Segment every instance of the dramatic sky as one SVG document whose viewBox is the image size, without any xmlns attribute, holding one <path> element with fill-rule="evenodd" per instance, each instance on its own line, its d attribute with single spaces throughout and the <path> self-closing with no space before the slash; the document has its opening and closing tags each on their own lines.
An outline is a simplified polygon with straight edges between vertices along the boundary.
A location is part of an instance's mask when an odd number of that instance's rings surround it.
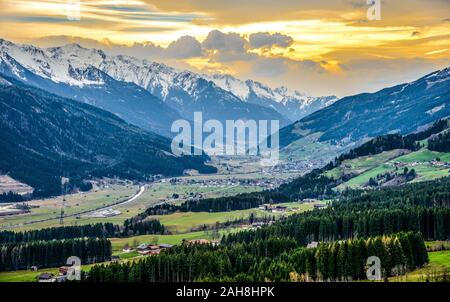
<svg viewBox="0 0 450 302">
<path fill-rule="evenodd" d="M 384 87 L 415 79 L 427 73 L 450 65 L 450 0 L 381 0 L 381 20 L 370 20 L 367 15 L 369 7 L 366 0 L 149 0 L 39 0 L 0 0 L 0 37 L 15 42 L 36 44 L 43 47 L 60 45 L 75 42 L 87 47 L 101 48 L 113 53 L 122 53 L 166 63 L 180 69 L 188 69 L 203 73 L 228 73 L 242 79 L 255 79 L 274 87 L 282 85 L 315 95 L 333 94 L 341 96 L 367 91 L 374 91 Z M 76 2 L 81 2 L 79 21 L 76 14 L 70 13 Z"/>
</svg>

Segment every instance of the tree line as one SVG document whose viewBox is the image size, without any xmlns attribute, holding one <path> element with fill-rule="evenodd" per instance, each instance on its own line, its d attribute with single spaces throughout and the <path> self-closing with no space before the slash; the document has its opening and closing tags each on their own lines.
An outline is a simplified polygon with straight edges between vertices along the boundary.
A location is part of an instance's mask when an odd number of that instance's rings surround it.
<svg viewBox="0 0 450 302">
<path fill-rule="evenodd" d="M 56 227 L 25 231 L 21 232 L 7 231 L 0 231 L 0 244 L 25 242 L 40 241 L 46 241 L 66 239 L 82 238 L 86 237 L 91 238 L 102 238 L 113 237 L 120 232 L 119 226 L 111 223 L 99 223 L 97 224 L 90 225 L 68 226 Z"/>
<path fill-rule="evenodd" d="M 26 269 L 32 266 L 44 267 L 53 267 L 63 265 L 69 256 L 76 256 L 80 258 L 83 263 L 93 263 L 106 261 L 111 258 L 111 242 L 106 238 L 150 234 L 165 234 L 165 227 L 157 220 L 150 220 L 135 222 L 127 220 L 123 226 L 115 225 L 111 223 L 99 223 L 91 225 L 71 226 L 58 227 L 36 230 L 20 232 L 6 231 L 0 231 L 0 271 L 5 271 Z"/>
<path fill-rule="evenodd" d="M 411 232 L 390 235 L 320 244 L 317 248 L 309 249 L 301 246 L 294 240 L 287 238 L 272 238 L 265 240 L 259 240 L 249 243 L 240 243 L 232 245 L 182 245 L 163 252 L 157 256 L 148 257 L 139 261 L 131 263 L 115 263 L 107 265 L 95 265 L 84 279 L 89 282 L 176 282 L 199 281 L 246 281 L 253 282 L 276 281 L 333 281 L 338 280 L 345 281 L 366 279 L 366 261 L 369 256 L 378 256 L 381 261 L 381 270 L 385 277 L 404 272 L 422 266 L 428 262 L 428 258 L 424 241 L 420 234 Z"/>
<path fill-rule="evenodd" d="M 38 230 L 33 230 L 20 232 L 8 231 L 0 231 L 0 244 L 39 241 L 43 241 L 80 238 L 102 238 L 123 237 L 152 234 L 162 234 L 166 233 L 165 226 L 161 224 L 159 220 L 151 219 L 143 221 L 134 221 L 130 219 L 125 221 L 123 226 L 110 223 L 101 223 L 86 225 L 67 226 L 47 228 Z"/>
<path fill-rule="evenodd" d="M 387 187 L 379 189 L 369 190 L 345 190 L 339 198 L 339 202 L 334 202 L 334 207 L 359 209 L 364 208 L 394 208 L 404 206 L 442 207 L 450 207 L 450 177 L 445 177 L 436 180 L 423 182 L 411 183 L 402 186 L 394 187 Z"/>
<path fill-rule="evenodd" d="M 88 264 L 110 260 L 112 252 L 110 240 L 102 238 L 84 238 L 82 239 L 72 239 L 45 241 L 38 241 L 3 244 L 0 248 L 0 271 L 8 271 L 28 269 L 32 266 L 36 266 L 41 268 L 54 267 L 60 266 L 66 264 L 67 258 L 71 256 L 78 256 L 83 264 Z"/>
<path fill-rule="evenodd" d="M 262 228 L 252 232 L 239 232 L 227 235 L 222 238 L 222 243 L 229 245 L 245 242 L 247 243 L 277 237 L 285 237 L 292 238 L 304 245 L 312 241 L 329 242 L 357 238 L 366 238 L 381 235 L 386 235 L 402 231 L 412 231 L 421 233 L 428 240 L 446 240 L 450 238 L 450 208 L 434 208 L 412 207 L 399 209 L 368 209 L 360 211 L 328 209 L 316 210 L 307 213 L 295 214 L 270 226 Z"/>
<path fill-rule="evenodd" d="M 302 244 L 306 244 L 312 241 L 331 241 L 391 234 L 396 232 L 405 231 L 419 232 L 428 240 L 441 240 L 450 239 L 450 178 L 444 178 L 438 180 L 420 183 L 414 183 L 399 187 L 386 188 L 374 190 L 360 191 L 351 190 L 344 193 L 339 200 L 334 201 L 329 208 L 296 214 L 290 216 L 270 226 L 264 227 L 253 232 L 240 232 L 224 236 L 222 240 L 223 244 L 232 244 L 242 242 L 247 242 L 274 237 L 286 237 L 293 238 Z"/>
<path fill-rule="evenodd" d="M 450 133 L 448 130 L 446 133 L 440 134 L 435 137 L 428 140 L 428 149 L 433 151 L 444 152 L 450 152 Z"/>
<path fill-rule="evenodd" d="M 338 197 L 337 193 L 332 189 L 342 182 L 332 179 L 321 174 L 328 168 L 324 168 L 315 170 L 275 189 L 261 192 L 248 193 L 240 194 L 233 196 L 214 198 L 208 198 L 197 200 L 189 200 L 184 202 L 180 205 L 168 204 L 164 204 L 152 207 L 134 217 L 135 221 L 144 220 L 149 216 L 160 215 L 167 215 L 176 212 L 220 212 L 231 211 L 254 208 L 266 203 L 282 203 L 311 198 L 326 199 L 334 199 Z M 444 178 L 436 181 L 408 184 L 404 186 L 391 188 L 385 188 L 377 190 L 347 190 L 343 192 L 339 198 L 348 200 L 352 197 L 359 197 L 362 199 L 390 200 L 390 202 L 412 204 L 430 206 L 430 204 L 435 205 L 450 206 L 450 178 Z M 414 172 L 408 171 L 409 175 Z"/>
<path fill-rule="evenodd" d="M 389 134 L 387 135 L 379 136 L 367 142 L 345 154 L 340 155 L 335 161 L 335 164 L 338 165 L 344 161 L 344 160 L 348 160 L 363 156 L 373 155 L 381 153 L 387 151 L 398 149 L 407 149 L 413 151 L 419 150 L 420 146 L 415 140 L 411 139 L 407 136 L 403 136 L 399 134 Z"/>
<path fill-rule="evenodd" d="M 415 133 L 408 134 L 406 137 L 410 140 L 414 140 L 416 141 L 423 140 L 428 138 L 434 134 L 437 134 L 443 131 L 448 128 L 449 128 L 448 122 L 448 118 L 446 119 L 442 119 L 437 121 L 429 128 L 423 131 Z"/>
<path fill-rule="evenodd" d="M 25 198 L 25 197 L 19 194 L 9 191 L 9 192 L 0 194 L 0 203 L 5 203 L 22 202 L 28 199 Z"/>
</svg>

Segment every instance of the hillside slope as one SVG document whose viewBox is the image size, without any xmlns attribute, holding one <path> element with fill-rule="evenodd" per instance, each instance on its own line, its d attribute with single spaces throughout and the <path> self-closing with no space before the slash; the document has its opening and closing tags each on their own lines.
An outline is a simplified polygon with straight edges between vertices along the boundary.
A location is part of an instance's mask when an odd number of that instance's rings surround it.
<svg viewBox="0 0 450 302">
<path fill-rule="evenodd" d="M 448 121 L 441 120 L 425 131 L 418 133 L 405 136 L 391 135 L 376 138 L 368 142 L 346 154 L 342 155 L 334 161 L 334 166 L 324 172 L 324 175 L 336 179 L 341 179 L 342 183 L 336 188 L 340 190 L 348 188 L 370 188 L 394 186 L 402 185 L 409 182 L 418 182 L 432 180 L 450 175 L 450 153 L 445 151 L 435 151 L 430 148 L 430 142 L 443 137 L 449 133 L 448 126 Z M 408 142 L 401 144 L 398 142 Z"/>
<path fill-rule="evenodd" d="M 203 164 L 207 157 L 175 157 L 170 150 L 170 140 L 150 132 L 145 131 L 126 123 L 115 115 L 89 105 L 52 95 L 40 90 L 22 85 L 12 79 L 4 79 L 0 80 L 0 150 L 0 171 L 35 188 L 35 196 L 46 196 L 60 193 L 60 176 L 71 178 L 73 186 L 82 186 L 85 180 L 95 177 L 114 176 L 131 179 L 143 179 L 152 174 L 179 175 L 186 169 L 196 169 L 202 172 L 210 172 L 215 170 Z"/>
<path fill-rule="evenodd" d="M 325 157 L 329 159 L 358 145 L 371 138 L 389 133 L 395 133 L 406 134 L 420 129 L 436 120 L 450 115 L 450 68 L 446 68 L 423 77 L 416 81 L 381 90 L 375 93 L 366 93 L 343 98 L 330 106 L 316 112 L 285 128 L 280 131 L 280 143 L 284 149 L 282 153 L 287 157 L 295 159 L 310 159 L 316 157 Z"/>
</svg>

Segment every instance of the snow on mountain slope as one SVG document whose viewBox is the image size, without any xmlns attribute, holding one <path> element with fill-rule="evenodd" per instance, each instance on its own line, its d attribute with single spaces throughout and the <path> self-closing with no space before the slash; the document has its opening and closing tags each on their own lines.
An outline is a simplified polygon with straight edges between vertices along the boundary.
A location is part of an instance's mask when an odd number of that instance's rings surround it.
<svg viewBox="0 0 450 302">
<path fill-rule="evenodd" d="M 210 85 L 204 81 L 213 81 L 212 89 L 221 89 L 227 92 L 231 92 L 234 96 L 229 95 L 225 98 L 234 103 L 240 101 L 234 98 L 256 105 L 272 109 L 292 120 L 296 120 L 335 101 L 336 97 L 326 97 L 326 101 L 322 98 L 316 98 L 282 87 L 273 89 L 261 83 L 250 80 L 244 82 L 229 75 L 200 75 L 187 71 L 180 72 L 166 65 L 122 55 L 110 56 L 101 50 L 83 48 L 77 44 L 70 44 L 60 47 L 42 49 L 29 45 L 21 45 L 0 39 L 0 56 L 6 54 L 12 57 L 23 66 L 39 76 L 49 79 L 57 83 L 64 83 L 74 86 L 82 87 L 86 85 L 103 85 L 102 77 L 95 74 L 90 66 L 94 67 L 104 72 L 114 79 L 120 81 L 133 83 L 146 89 L 153 94 L 173 106 L 183 105 L 187 97 L 192 98 L 186 103 L 197 102 L 202 98 L 199 92 L 205 89 L 206 85 Z M 218 93 L 224 96 L 223 92 Z"/>
<path fill-rule="evenodd" d="M 246 101 L 249 96 L 250 92 L 250 87 L 244 82 L 229 75 L 215 74 L 217 75 L 204 75 L 204 77 L 214 82 L 218 86 L 225 90 L 231 92 L 238 97 Z"/>
<path fill-rule="evenodd" d="M 81 87 L 85 85 L 99 85 L 103 84 L 101 78 L 96 77 L 89 73 L 89 66 L 96 66 L 90 62 L 99 61 L 98 57 L 101 56 L 101 51 L 87 51 L 74 43 L 58 49 L 42 49 L 29 45 L 18 45 L 4 40 L 0 40 L 0 56 L 4 57 L 6 54 L 13 58 L 22 65 L 37 75 L 51 80 L 57 83 L 64 83 L 75 86 Z M 65 58 L 62 52 L 68 56 Z"/>
<path fill-rule="evenodd" d="M 232 93 L 222 89 L 212 82 L 194 73 L 187 71 L 180 72 L 163 64 L 121 55 L 111 56 L 100 50 L 84 48 L 76 44 L 71 44 L 61 47 L 42 49 L 28 45 L 19 45 L 0 39 L 0 56 L 10 56 L 24 67 L 39 76 L 56 82 L 81 87 L 92 85 L 100 86 L 104 84 L 102 77 L 97 75 L 94 71 L 98 70 L 105 73 L 113 79 L 122 82 L 133 83 L 145 89 L 165 102 L 185 118 L 192 118 L 194 110 L 203 110 L 205 118 L 228 119 L 279 119 L 281 125 L 287 125 L 289 120 L 273 108 L 243 101 Z M 20 78 L 21 74 L 16 74 Z"/>
<path fill-rule="evenodd" d="M 219 87 L 232 93 L 241 99 L 248 102 L 268 107 L 273 108 L 293 121 L 298 120 L 311 113 L 330 105 L 338 99 L 334 96 L 318 97 L 313 97 L 302 93 L 295 90 L 291 90 L 285 87 L 281 87 L 273 89 L 261 83 L 252 80 L 242 81 L 230 75 L 204 75 L 204 77 L 212 81 Z"/>
<path fill-rule="evenodd" d="M 221 111 L 215 112 L 223 118 L 236 119 L 279 119 L 283 125 L 299 119 L 334 102 L 336 97 L 322 97 L 316 98 L 282 87 L 274 89 L 255 81 L 249 80 L 245 82 L 228 75 L 206 76 L 187 71 L 180 72 L 163 64 L 121 55 L 111 56 L 100 50 L 84 48 L 77 44 L 70 44 L 65 46 L 42 49 L 29 45 L 19 45 L 0 39 L 0 56 L 9 55 L 23 66 L 41 77 L 51 80 L 56 83 L 64 83 L 72 86 L 83 87 L 91 85 L 101 86 L 105 84 L 102 76 L 96 73 L 95 69 L 102 71 L 115 80 L 135 84 L 147 90 L 189 119 L 193 108 L 207 111 L 218 102 L 222 106 Z M 216 118 L 215 114 L 208 112 L 210 118 Z M 239 108 L 232 108 L 239 103 Z"/>
<path fill-rule="evenodd" d="M 82 62 L 82 56 L 73 55 L 70 62 L 58 58 L 65 49 L 51 50 L 47 61 L 54 64 L 43 64 L 43 68 L 50 70 L 56 66 L 55 61 L 67 67 L 67 73 L 50 74 L 36 71 L 36 66 L 31 66 L 37 62 L 22 60 L 23 64 L 28 64 L 28 66 L 23 65 L 17 61 L 6 52 L 0 50 L 0 74 L 9 77 L 14 78 L 30 86 L 36 87 L 56 95 L 72 99 L 95 106 L 115 114 L 129 123 L 162 135 L 170 136 L 170 124 L 181 117 L 176 111 L 145 89 L 130 82 L 117 81 L 99 69 Z M 90 52 L 91 57 L 98 60 L 104 54 L 96 52 Z M 70 77 L 70 81 L 64 79 Z"/>
</svg>

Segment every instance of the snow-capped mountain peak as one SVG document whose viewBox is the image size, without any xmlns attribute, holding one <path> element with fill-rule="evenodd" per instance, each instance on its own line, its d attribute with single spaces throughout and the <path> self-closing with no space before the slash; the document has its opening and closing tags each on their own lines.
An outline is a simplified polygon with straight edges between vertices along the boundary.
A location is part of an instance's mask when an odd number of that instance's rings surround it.
<svg viewBox="0 0 450 302">
<path fill-rule="evenodd" d="M 264 106 L 273 108 L 294 121 L 312 112 L 332 104 L 337 98 L 333 96 L 325 97 L 313 97 L 295 90 L 292 90 L 284 86 L 273 89 L 262 83 L 252 80 L 242 81 L 230 75 L 204 75 L 204 77 L 212 81 L 219 87 L 232 93 L 244 101 Z"/>
<path fill-rule="evenodd" d="M 75 86 L 92 85 L 102 85 L 103 81 L 99 75 L 93 75 L 96 73 L 92 68 L 91 62 L 99 62 L 102 54 L 97 51 L 86 49 L 76 44 L 72 44 L 57 48 L 41 49 L 31 45 L 21 45 L 3 41 L 0 44 L 0 54 L 7 54 L 24 67 L 36 74 L 44 78 L 49 79 L 57 83 L 64 83 Z M 2 56 L 4 61 L 6 57 Z"/>
<path fill-rule="evenodd" d="M 231 92 L 242 100 L 246 101 L 250 93 L 250 89 L 246 83 L 230 75 L 224 74 L 217 74 L 209 76 L 204 74 L 204 77 L 212 81 L 219 87 L 227 91 Z"/>
<path fill-rule="evenodd" d="M 170 105 L 178 106 L 187 98 L 195 104 L 201 99 L 205 100 L 205 92 L 213 90 L 218 95 L 214 96 L 217 102 L 246 103 L 265 107 L 276 111 L 291 120 L 296 120 L 324 106 L 321 98 L 314 98 L 283 87 L 273 89 L 261 83 L 252 80 L 242 81 L 230 75 L 201 75 L 188 71 L 178 71 L 166 65 L 123 55 L 109 55 L 101 50 L 85 48 L 77 44 L 70 44 L 60 47 L 54 47 L 42 49 L 34 46 L 16 44 L 0 39 L 0 59 L 7 62 L 6 54 L 31 72 L 57 83 L 63 83 L 73 86 L 82 87 L 86 85 L 104 85 L 104 74 L 115 80 L 134 84 L 147 90 Z"/>
</svg>

